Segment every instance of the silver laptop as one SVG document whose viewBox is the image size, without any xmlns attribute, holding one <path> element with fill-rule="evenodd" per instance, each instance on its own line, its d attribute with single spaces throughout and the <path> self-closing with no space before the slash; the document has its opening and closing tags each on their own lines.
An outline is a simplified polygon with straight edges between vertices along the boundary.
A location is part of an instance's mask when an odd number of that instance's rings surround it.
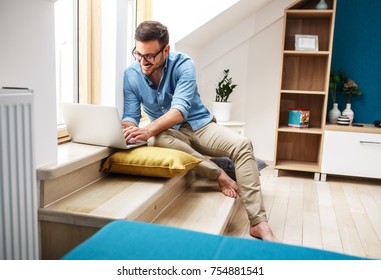
<svg viewBox="0 0 381 280">
<path fill-rule="evenodd" d="M 129 149 L 148 144 L 146 142 L 140 141 L 136 143 L 126 144 L 122 129 L 118 111 L 116 107 L 96 105 L 72 103 L 60 103 L 60 107 L 63 115 L 64 121 L 70 137 L 73 142 L 110 147 L 122 149 Z"/>
</svg>

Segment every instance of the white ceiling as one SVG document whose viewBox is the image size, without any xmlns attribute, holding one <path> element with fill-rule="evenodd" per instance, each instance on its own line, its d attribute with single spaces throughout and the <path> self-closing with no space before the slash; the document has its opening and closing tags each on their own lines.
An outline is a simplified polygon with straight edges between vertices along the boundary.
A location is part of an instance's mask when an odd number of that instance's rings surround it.
<svg viewBox="0 0 381 280">
<path fill-rule="evenodd" d="M 179 43 L 189 45 L 187 46 L 199 47 L 203 46 L 212 40 L 220 36 L 227 30 L 239 23 L 246 18 L 254 14 L 260 10 L 274 0 L 240 0 L 235 4 L 206 23 L 187 36 L 181 39 Z"/>
</svg>

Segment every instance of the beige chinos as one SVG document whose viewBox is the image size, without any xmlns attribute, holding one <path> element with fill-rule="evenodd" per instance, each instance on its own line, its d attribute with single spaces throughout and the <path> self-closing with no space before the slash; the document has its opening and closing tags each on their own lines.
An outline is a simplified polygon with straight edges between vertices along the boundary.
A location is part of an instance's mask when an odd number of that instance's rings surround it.
<svg viewBox="0 0 381 280">
<path fill-rule="evenodd" d="M 267 218 L 263 202 L 260 184 L 259 172 L 257 168 L 256 161 L 254 156 L 252 143 L 250 139 L 233 131 L 226 127 L 219 125 L 213 120 L 205 126 L 195 131 L 193 131 L 189 124 L 182 125 L 179 130 L 171 129 L 162 132 L 149 140 L 150 145 L 175 149 L 183 151 L 203 160 L 199 165 L 195 167 L 195 171 L 201 176 L 214 180 L 218 178 L 221 173 L 221 169 L 207 157 L 228 157 L 233 160 L 235 167 L 236 178 L 242 200 L 246 210 L 251 227 L 263 221 L 267 221 Z"/>
</svg>

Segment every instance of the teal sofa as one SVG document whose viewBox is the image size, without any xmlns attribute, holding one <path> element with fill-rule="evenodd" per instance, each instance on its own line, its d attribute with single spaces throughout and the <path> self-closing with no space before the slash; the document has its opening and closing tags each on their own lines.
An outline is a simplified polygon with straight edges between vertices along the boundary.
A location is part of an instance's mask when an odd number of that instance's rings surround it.
<svg viewBox="0 0 381 280">
<path fill-rule="evenodd" d="M 259 240 L 239 238 L 219 235 L 215 235 L 148 223 L 120 220 L 109 223 L 87 240 L 65 255 L 62 259 L 65 260 L 353 260 L 361 258 L 353 256 L 321 250 Z"/>
</svg>

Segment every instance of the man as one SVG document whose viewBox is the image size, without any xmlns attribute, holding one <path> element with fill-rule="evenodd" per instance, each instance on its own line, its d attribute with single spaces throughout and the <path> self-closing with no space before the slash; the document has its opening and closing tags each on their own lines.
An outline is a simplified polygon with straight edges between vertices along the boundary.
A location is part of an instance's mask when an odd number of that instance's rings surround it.
<svg viewBox="0 0 381 280">
<path fill-rule="evenodd" d="M 124 81 L 124 112 L 122 120 L 123 131 L 126 141 L 149 140 L 150 145 L 165 147 L 181 150 L 193 155 L 203 160 L 195 169 L 198 174 L 218 182 L 223 194 L 234 199 L 240 194 L 250 221 L 250 235 L 260 239 L 272 241 L 276 240 L 268 224 L 261 193 L 259 175 L 253 151 L 252 143 L 248 138 L 233 132 L 228 128 L 218 125 L 212 115 L 201 101 L 198 91 L 194 64 L 190 57 L 178 52 L 170 52 L 168 29 L 159 22 L 151 21 L 142 22 L 137 28 L 135 35 L 136 45 L 132 53 L 136 60 L 125 72 Z M 207 157 L 230 157 L 234 162 L 237 182 L 232 179 L 220 168 Z M 139 128 L 138 126 L 141 116 L 141 105 L 151 121 L 146 127 Z"/>
</svg>

